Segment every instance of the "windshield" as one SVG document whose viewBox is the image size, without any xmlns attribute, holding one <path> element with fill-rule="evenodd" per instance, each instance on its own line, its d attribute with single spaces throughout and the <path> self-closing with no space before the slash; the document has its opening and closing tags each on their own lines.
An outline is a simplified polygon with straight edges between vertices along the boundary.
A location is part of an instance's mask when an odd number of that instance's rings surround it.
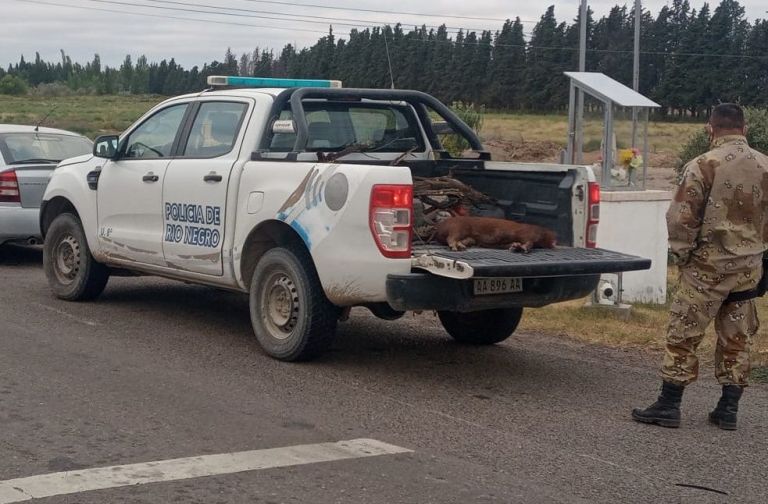
<svg viewBox="0 0 768 504">
<path fill-rule="evenodd" d="M 8 133 L 0 135 L 0 149 L 7 164 L 19 164 L 37 162 L 58 162 L 64 159 L 90 153 L 92 149 L 92 143 L 84 137 L 51 133 L 44 133 L 26 132 L 24 133 Z"/>
</svg>

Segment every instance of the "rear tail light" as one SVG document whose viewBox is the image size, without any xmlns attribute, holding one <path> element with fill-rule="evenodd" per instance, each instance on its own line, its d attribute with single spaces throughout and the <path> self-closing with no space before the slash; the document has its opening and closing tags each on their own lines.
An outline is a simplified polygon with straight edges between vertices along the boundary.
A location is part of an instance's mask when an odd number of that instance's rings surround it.
<svg viewBox="0 0 768 504">
<path fill-rule="evenodd" d="M 10 171 L 0 172 L 0 202 L 5 203 L 21 203 L 20 192 L 19 186 L 15 171 L 11 170 Z"/>
<path fill-rule="evenodd" d="M 587 214 L 586 237 L 586 247 L 591 248 L 596 248 L 597 244 L 597 233 L 600 216 L 600 185 L 595 182 L 590 182 L 588 185 L 588 201 Z"/>
<path fill-rule="evenodd" d="M 412 238 L 413 191 L 412 185 L 374 185 L 372 189 L 369 216 L 371 232 L 379 249 L 384 256 L 390 258 L 410 258 L 411 254 Z"/>
</svg>

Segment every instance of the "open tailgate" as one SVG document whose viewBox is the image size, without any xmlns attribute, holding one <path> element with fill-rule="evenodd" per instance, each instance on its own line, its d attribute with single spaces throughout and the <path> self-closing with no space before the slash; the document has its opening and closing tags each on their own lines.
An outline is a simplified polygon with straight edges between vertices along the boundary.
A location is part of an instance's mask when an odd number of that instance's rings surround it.
<svg viewBox="0 0 768 504">
<path fill-rule="evenodd" d="M 414 247 L 412 257 L 412 267 L 430 272 L 435 275 L 458 279 L 466 279 L 474 277 L 547 277 L 589 275 L 629 271 L 646 270 L 651 267 L 651 260 L 608 250 L 587 248 L 559 247 L 552 249 L 535 249 L 526 254 L 494 249 L 473 248 L 463 251 L 451 251 L 448 247 L 439 245 L 420 245 Z"/>
</svg>

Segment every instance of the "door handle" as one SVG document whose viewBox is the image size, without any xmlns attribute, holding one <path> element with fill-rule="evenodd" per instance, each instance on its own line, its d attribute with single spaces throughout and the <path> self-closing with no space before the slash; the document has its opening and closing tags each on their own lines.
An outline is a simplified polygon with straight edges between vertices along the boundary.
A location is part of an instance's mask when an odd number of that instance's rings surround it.
<svg viewBox="0 0 768 504">
<path fill-rule="evenodd" d="M 216 174 L 212 172 L 204 176 L 203 179 L 206 182 L 221 182 L 223 179 L 222 175 Z"/>
<path fill-rule="evenodd" d="M 145 182 L 156 182 L 159 180 L 159 176 L 154 174 L 151 172 L 143 176 L 142 180 Z"/>
</svg>

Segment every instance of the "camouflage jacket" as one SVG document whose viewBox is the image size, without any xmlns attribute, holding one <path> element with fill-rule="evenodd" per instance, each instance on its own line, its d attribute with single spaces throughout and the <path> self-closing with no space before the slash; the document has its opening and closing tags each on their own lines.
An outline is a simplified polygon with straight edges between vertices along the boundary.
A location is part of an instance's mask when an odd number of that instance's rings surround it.
<svg viewBox="0 0 768 504">
<path fill-rule="evenodd" d="M 667 214 L 667 221 L 671 253 L 674 263 L 685 265 L 691 262 L 722 273 L 732 273 L 749 271 L 760 272 L 762 254 L 768 247 L 768 157 L 750 148 L 744 136 L 726 136 L 714 140 L 711 150 L 686 165 L 682 181 L 675 195 Z"/>
</svg>

